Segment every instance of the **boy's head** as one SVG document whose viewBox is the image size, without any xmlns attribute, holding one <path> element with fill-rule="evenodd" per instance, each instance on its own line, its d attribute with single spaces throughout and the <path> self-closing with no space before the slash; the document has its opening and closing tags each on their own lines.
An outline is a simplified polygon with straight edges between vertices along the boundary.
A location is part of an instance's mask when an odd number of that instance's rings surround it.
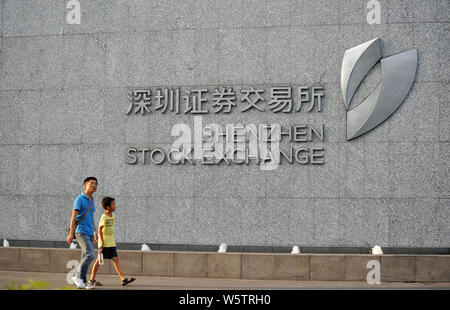
<svg viewBox="0 0 450 310">
<path fill-rule="evenodd" d="M 97 178 L 93 177 L 89 177 L 84 180 L 83 184 L 87 192 L 93 193 L 97 190 L 98 182 Z"/>
<path fill-rule="evenodd" d="M 102 206 L 105 210 L 107 210 L 115 211 L 115 199 L 111 197 L 106 196 L 105 198 L 104 196 L 101 202 Z"/>
</svg>

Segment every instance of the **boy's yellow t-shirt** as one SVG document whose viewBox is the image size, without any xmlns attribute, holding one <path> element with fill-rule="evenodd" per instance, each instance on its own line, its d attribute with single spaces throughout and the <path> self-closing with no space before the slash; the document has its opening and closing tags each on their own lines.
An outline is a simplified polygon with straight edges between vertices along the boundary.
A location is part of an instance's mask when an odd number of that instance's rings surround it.
<svg viewBox="0 0 450 310">
<path fill-rule="evenodd" d="M 112 217 L 107 216 L 109 215 L 104 214 L 101 217 L 99 224 L 99 227 L 102 227 L 102 231 L 103 239 L 104 242 L 103 247 L 115 247 L 116 245 L 114 239 L 114 233 L 115 217 L 113 213 Z M 102 243 L 99 235 L 99 247 L 102 247 Z"/>
</svg>

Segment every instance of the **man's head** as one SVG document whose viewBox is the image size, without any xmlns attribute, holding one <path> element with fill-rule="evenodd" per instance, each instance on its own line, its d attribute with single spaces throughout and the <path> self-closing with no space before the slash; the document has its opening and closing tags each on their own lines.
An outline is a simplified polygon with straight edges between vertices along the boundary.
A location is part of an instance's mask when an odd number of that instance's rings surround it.
<svg viewBox="0 0 450 310">
<path fill-rule="evenodd" d="M 115 211 L 116 208 L 115 203 L 115 199 L 111 197 L 106 196 L 105 198 L 104 196 L 101 202 L 102 206 L 105 210 L 107 210 Z"/>
<path fill-rule="evenodd" d="M 85 179 L 83 183 L 85 188 L 85 192 L 92 194 L 93 193 L 97 190 L 98 182 L 98 180 L 94 177 L 89 177 Z"/>
</svg>

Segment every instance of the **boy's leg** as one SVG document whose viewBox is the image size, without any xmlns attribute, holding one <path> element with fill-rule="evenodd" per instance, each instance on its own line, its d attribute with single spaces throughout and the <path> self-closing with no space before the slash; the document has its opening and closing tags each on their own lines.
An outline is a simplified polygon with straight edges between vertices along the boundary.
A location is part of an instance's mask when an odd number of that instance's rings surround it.
<svg viewBox="0 0 450 310">
<path fill-rule="evenodd" d="M 93 247 L 93 238 L 87 235 L 81 234 L 77 234 L 77 238 L 78 242 L 79 243 L 82 250 L 82 258 L 80 262 L 79 268 L 77 273 L 77 277 L 81 279 L 85 282 L 87 282 L 86 275 L 88 271 L 89 267 L 89 266 L 95 257 L 95 255 Z"/>
<path fill-rule="evenodd" d="M 118 255 L 117 257 L 113 257 L 113 263 L 116 270 L 122 282 L 125 278 L 122 273 L 121 267 L 120 265 Z"/>
<path fill-rule="evenodd" d="M 95 280 L 97 271 L 98 271 L 99 265 L 99 259 L 97 258 L 93 266 L 91 274 L 90 280 Z"/>
</svg>

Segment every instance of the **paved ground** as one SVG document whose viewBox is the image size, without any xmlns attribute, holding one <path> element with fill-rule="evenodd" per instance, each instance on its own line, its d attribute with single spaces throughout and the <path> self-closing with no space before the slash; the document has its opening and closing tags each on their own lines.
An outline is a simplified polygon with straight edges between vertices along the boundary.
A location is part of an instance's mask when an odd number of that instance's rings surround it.
<svg viewBox="0 0 450 310">
<path fill-rule="evenodd" d="M 244 289 L 249 290 L 266 289 L 270 290 L 285 289 L 382 289 L 445 289 L 450 290 L 450 283 L 383 283 L 379 285 L 369 285 L 365 282 L 329 281 L 298 281 L 272 280 L 268 281 L 264 280 L 245 280 L 223 279 L 183 278 L 138 276 L 136 281 L 128 286 L 122 287 L 118 276 L 106 275 L 99 275 L 97 279 L 105 285 L 96 289 L 127 289 L 150 290 L 207 290 L 211 289 L 216 290 L 225 290 Z M 0 271 L 0 289 L 5 289 L 5 285 L 9 284 L 13 281 L 16 285 L 28 283 L 30 278 L 36 281 L 44 281 L 49 283 L 48 289 L 60 288 L 68 286 L 66 279 L 67 273 L 61 273 L 28 272 L 8 271 Z"/>
</svg>

